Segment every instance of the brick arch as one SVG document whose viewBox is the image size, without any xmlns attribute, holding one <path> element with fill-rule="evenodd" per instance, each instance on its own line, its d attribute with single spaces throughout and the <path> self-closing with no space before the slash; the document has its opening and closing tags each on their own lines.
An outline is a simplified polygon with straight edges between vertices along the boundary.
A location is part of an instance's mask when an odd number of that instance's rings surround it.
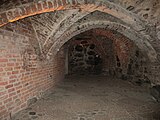
<svg viewBox="0 0 160 120">
<path fill-rule="evenodd" d="M 116 23 L 108 21 L 91 21 L 79 25 L 75 25 L 64 33 L 60 38 L 56 40 L 56 41 L 49 50 L 47 54 L 47 58 L 51 58 L 49 57 L 53 55 L 53 57 L 65 43 L 73 37 L 79 34 L 92 29 L 99 28 L 103 28 L 105 30 L 114 30 L 120 33 L 128 38 L 133 41 L 136 45 L 143 53 L 147 54 L 147 56 L 151 62 L 153 62 L 157 60 L 157 54 L 153 47 L 152 46 L 149 42 L 147 38 L 145 38 L 142 34 L 138 33 L 134 30 L 121 24 Z M 54 54 L 53 52 L 54 50 Z"/>
<path fill-rule="evenodd" d="M 108 1 L 100 0 L 58 0 L 58 2 L 55 1 L 57 0 L 52 0 L 44 1 L 38 0 L 40 1 L 36 2 L 24 4 L 20 6 L 16 6 L 16 8 L 10 9 L 0 13 L 0 26 L 2 26 L 10 22 L 13 22 L 23 18 L 31 16 L 48 12 L 52 12 L 60 10 L 74 9 L 78 9 L 80 11 L 85 11 L 89 14 L 95 11 L 100 11 L 108 14 L 113 16 L 114 17 L 119 19 L 129 26 L 133 29 L 137 31 L 139 31 L 145 34 L 146 32 L 144 31 L 145 25 L 146 27 L 145 23 L 141 21 L 138 15 L 137 17 L 137 15 L 114 3 Z M 41 54 L 43 54 L 43 52 L 45 51 L 41 50 Z M 50 36 L 46 37 L 48 38 L 52 37 Z M 41 47 L 40 45 L 39 43 L 39 47 Z M 149 38 L 151 37 L 149 36 L 148 36 Z M 47 42 L 47 39 L 46 40 Z"/>
<path fill-rule="evenodd" d="M 49 12 L 53 12 L 58 10 L 73 9 L 79 9 L 80 11 L 82 10 L 90 12 L 97 10 L 102 11 L 100 12 L 105 12 L 118 18 L 129 24 L 132 24 L 134 28 L 141 29 L 143 28 L 143 22 L 136 16 L 130 12 L 115 4 L 108 1 L 100 0 L 60 0 L 57 1 L 55 0 L 42 1 L 40 0 L 41 1 L 30 3 L 24 4 L 17 6 L 15 7 L 17 8 L 10 9 L 0 13 L 0 26 L 2 26 L 10 22 L 13 22 L 23 18 L 39 14 Z"/>
</svg>

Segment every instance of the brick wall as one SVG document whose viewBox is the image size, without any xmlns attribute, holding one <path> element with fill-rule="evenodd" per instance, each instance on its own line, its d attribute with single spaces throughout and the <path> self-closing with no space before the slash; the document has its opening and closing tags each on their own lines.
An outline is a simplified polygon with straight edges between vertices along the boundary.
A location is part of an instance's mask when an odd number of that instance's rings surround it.
<svg viewBox="0 0 160 120">
<path fill-rule="evenodd" d="M 106 72 L 109 71 L 109 74 L 112 75 L 125 79 L 131 80 L 134 81 L 139 81 L 143 82 L 148 81 L 152 81 L 151 77 L 153 78 L 152 72 L 155 72 L 151 70 L 151 65 L 149 60 L 145 53 L 140 50 L 135 44 L 135 43 L 128 38 L 121 34 L 115 31 L 99 29 L 93 29 L 94 35 L 104 36 L 100 38 L 102 39 L 104 37 L 103 50 L 104 51 L 105 51 L 106 58 L 104 58 L 105 60 L 104 69 L 106 69 Z"/>
<path fill-rule="evenodd" d="M 26 19 L 19 20 L 15 22 L 11 23 L 9 23 L 6 25 L 0 28 L 14 33 L 15 33 L 28 37 L 29 41 L 28 41 L 32 47 L 36 50 L 34 51 L 38 54 L 40 54 L 39 45 L 39 43 L 37 39 L 36 33 L 34 29 L 30 20 L 30 18 L 24 18 Z M 16 37 L 16 36 L 17 35 L 13 36 Z"/>
<path fill-rule="evenodd" d="M 35 51 L 34 46 L 31 46 L 30 42 L 35 40 L 34 33 L 31 28 L 31 26 L 29 30 L 22 25 L 24 24 L 16 23 L 12 23 L 12 26 L 10 24 L 2 29 L 0 29 L 0 119 L 5 119 L 5 118 L 9 119 L 10 115 L 11 116 L 20 110 L 21 110 L 27 107 L 27 101 L 32 98 L 35 97 L 40 98 L 43 94 L 44 92 L 49 90 L 54 86 L 56 82 L 63 78 L 64 68 L 63 70 L 64 62 L 63 51 L 61 51 L 61 54 L 57 54 L 52 60 L 48 61 L 40 61 L 37 56 Z M 19 30 L 18 28 L 14 28 L 13 26 L 18 26 L 19 26 Z M 23 31 L 22 29 L 23 28 L 27 31 Z M 10 29 L 13 27 L 14 30 Z"/>
</svg>

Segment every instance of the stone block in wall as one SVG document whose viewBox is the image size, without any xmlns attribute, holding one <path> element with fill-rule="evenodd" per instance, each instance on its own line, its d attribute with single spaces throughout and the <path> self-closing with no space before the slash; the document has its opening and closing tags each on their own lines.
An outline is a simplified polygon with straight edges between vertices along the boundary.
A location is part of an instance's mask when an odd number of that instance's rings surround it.
<svg viewBox="0 0 160 120">
<path fill-rule="evenodd" d="M 151 89 L 151 94 L 156 101 L 159 102 L 160 102 L 160 85 L 155 85 L 157 86 L 153 86 Z"/>
</svg>

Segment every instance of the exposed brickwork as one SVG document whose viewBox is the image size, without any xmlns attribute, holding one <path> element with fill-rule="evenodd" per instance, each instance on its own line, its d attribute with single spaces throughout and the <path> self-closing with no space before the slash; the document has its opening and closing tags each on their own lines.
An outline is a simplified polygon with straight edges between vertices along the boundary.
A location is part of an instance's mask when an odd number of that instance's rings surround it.
<svg viewBox="0 0 160 120">
<path fill-rule="evenodd" d="M 0 117 L 6 118 L 27 106 L 27 100 L 35 96 L 39 97 L 45 91 L 51 88 L 62 77 L 64 63 L 63 49 L 60 48 L 73 37 L 89 30 L 92 30 L 92 34 L 96 35 L 96 39 L 102 39 L 105 41 L 101 43 L 93 40 L 95 44 L 99 46 L 97 52 L 101 54 L 105 60 L 103 70 L 110 72 L 115 75 L 122 77 L 128 77 L 138 80 L 149 80 L 155 84 L 160 84 L 159 78 L 160 66 L 160 46 L 159 48 L 160 40 L 160 6 L 160 2 L 156 0 L 145 0 L 140 1 L 132 0 L 112 0 L 108 1 L 102 0 L 46 0 L 48 1 L 40 0 L 9 0 L 11 1 L 2 0 L 0 3 L 0 26 L 2 26 L 0 30 Z M 57 53 L 61 50 L 61 54 Z"/>
<path fill-rule="evenodd" d="M 37 55 L 40 54 L 39 42 L 38 41 L 36 37 L 36 34 L 29 18 L 26 18 L 12 23 L 8 23 L 8 24 L 0 28 L 11 32 L 14 32 L 21 35 L 26 36 L 29 38 L 29 42 L 35 50 Z M 16 36 L 17 35 L 13 36 L 16 37 Z"/>
<path fill-rule="evenodd" d="M 73 26 L 60 36 L 60 38 L 56 40 L 50 49 L 49 52 L 57 49 L 70 39 L 76 35 L 80 34 L 81 33 L 91 29 L 98 28 L 109 29 L 117 31 L 127 37 L 135 43 L 138 47 L 140 49 L 145 52 L 148 56 L 148 57 L 151 61 L 155 61 L 156 57 L 156 53 L 154 49 L 151 45 L 146 39 L 145 41 L 143 40 L 147 38 L 145 38 L 139 34 L 136 33 L 136 31 L 129 29 L 125 26 L 119 23 L 112 22 L 106 21 L 102 21 L 97 18 L 95 19 L 97 20 L 90 21 L 91 18 L 89 19 L 86 18 L 82 23 L 82 19 L 75 23 L 74 26 Z M 149 48 L 151 49 L 148 49 Z"/>
<path fill-rule="evenodd" d="M 106 68 L 108 67 L 110 72 L 118 77 L 125 79 L 128 77 L 133 81 L 146 82 L 150 80 L 153 80 L 154 83 L 155 78 L 154 80 L 150 77 L 153 76 L 155 76 L 150 74 L 154 72 L 154 71 L 151 70 L 151 66 L 150 62 L 146 56 L 147 55 L 143 54 L 141 50 L 137 48 L 135 44 L 129 39 L 121 34 L 120 34 L 115 31 L 108 31 L 101 29 L 95 29 L 94 32 L 94 34 L 102 35 L 107 37 L 113 41 L 114 51 L 109 53 L 110 54 L 114 53 L 114 57 L 113 57 L 109 60 L 109 64 L 113 66 L 111 67 L 107 65 L 106 64 Z M 107 51 L 107 50 L 108 49 L 104 50 Z M 106 44 L 105 46 L 107 47 Z M 110 46 L 109 48 L 111 48 Z M 158 84 L 158 81 L 157 82 Z"/>
<path fill-rule="evenodd" d="M 142 35 L 146 36 L 150 41 L 153 40 L 157 39 L 158 34 L 159 30 L 158 30 L 157 26 L 159 26 L 159 17 L 156 16 L 159 16 L 159 2 L 155 0 L 153 1 L 147 1 L 137 2 L 130 0 L 132 1 L 112 1 L 112 3 L 108 1 L 95 1 L 97 0 L 90 1 L 86 0 L 70 1 L 54 1 L 50 0 L 46 2 L 47 1 L 42 1 L 40 0 L 33 3 L 32 2 L 34 1 L 20 2 L 22 1 L 13 2 L 12 0 L 9 2 L 18 8 L 14 9 L 10 9 L 10 7 L 8 7 L 4 8 L 1 10 L 6 11 L 1 13 L 1 25 L 3 25 L 9 22 L 11 22 L 30 16 L 37 14 L 54 11 L 57 10 L 62 10 L 68 8 L 74 9 L 76 7 L 82 9 L 79 11 L 87 11 L 91 13 L 92 12 L 97 10 L 103 12 L 107 13 L 115 17 L 120 19 L 124 22 L 130 26 L 132 26 L 135 30 L 139 32 L 140 31 Z M 150 31 L 153 31 L 151 28 L 152 28 L 156 29 L 152 33 L 155 35 L 152 35 Z M 4 5 L 2 3 L 2 6 L 6 6 L 5 1 L 3 1 Z M 142 8 L 145 6 L 146 9 L 142 11 Z M 123 7 L 126 9 L 122 9 L 119 5 Z M 47 40 L 51 37 L 49 36 L 48 35 Z M 150 22 L 148 25 L 145 23 Z M 153 47 L 157 48 L 157 45 Z M 86 5 L 88 6 L 86 8 L 85 4 Z M 142 22 L 145 21 L 146 19 L 146 22 Z M 45 51 L 46 50 L 42 51 L 45 52 Z M 130 12 L 132 11 L 133 13 Z M 48 47 L 46 44 L 45 45 Z"/>
<path fill-rule="evenodd" d="M 25 36 L 20 35 L 16 33 L 10 32 L 1 29 L 0 42 L 0 75 L 0 118 L 7 118 L 20 110 L 24 109 L 27 105 L 27 100 L 35 96 L 39 98 L 46 91 L 53 87 L 57 81 L 63 78 L 63 66 L 64 66 L 62 54 L 61 55 L 54 58 L 54 60 L 50 61 L 46 61 L 46 62 L 38 60 L 34 50 L 30 44 L 29 42 L 29 38 L 27 35 Z M 26 33 L 24 32 L 24 34 L 28 34 Z"/>
<path fill-rule="evenodd" d="M 49 40 L 50 41 L 45 43 L 47 44 L 51 44 L 49 51 L 46 48 L 45 51 L 48 51 L 47 56 L 47 58 L 51 58 L 57 53 L 52 51 L 58 51 L 61 46 L 70 39 L 76 35 L 77 35 L 88 30 L 96 28 L 110 29 L 116 31 L 117 31 L 127 37 L 134 42 L 139 49 L 144 52 L 151 61 L 155 61 L 156 59 L 156 52 L 152 46 L 147 39 L 147 38 L 144 37 L 143 34 L 139 33 L 137 35 L 137 32 L 132 29 L 130 29 L 126 26 L 121 23 L 124 23 L 119 20 L 114 19 L 110 16 L 98 16 L 93 11 L 93 13 L 88 15 L 83 18 L 82 18 L 76 22 L 71 26 L 66 25 L 66 21 L 68 23 L 70 23 L 70 21 L 65 20 L 61 23 L 59 27 L 56 27 L 56 31 L 58 28 L 58 31 L 54 32 L 53 31 L 53 36 L 51 35 L 53 38 Z M 153 83 L 159 83 L 157 71 L 160 71 L 157 69 L 152 70 L 152 72 L 150 76 L 157 76 L 156 78 L 150 77 L 150 80 L 155 82 Z M 115 22 L 108 22 L 110 21 L 114 21 Z M 127 66 L 126 69 L 125 71 L 127 71 Z M 104 21 L 106 20 L 110 20 L 108 21 Z M 105 20 L 101 20 L 104 19 L 106 19 Z M 153 68 L 155 68 L 154 65 Z M 96 16 L 94 16 L 95 14 Z M 149 72 L 148 74 L 150 74 Z M 67 29 L 68 28 L 70 29 Z"/>
<path fill-rule="evenodd" d="M 15 6 L 13 5 L 12 7 L 19 6 L 19 8 L 17 9 L 12 9 L 6 12 L 7 13 L 2 13 L 0 16 L 1 20 L 0 18 L 0 25 L 6 24 L 8 22 L 16 21 L 16 20 L 27 17 L 28 16 L 29 16 L 41 13 L 54 11 L 55 10 L 63 10 L 66 5 L 67 5 L 67 1 L 63 1 L 63 3 L 60 1 L 46 1 L 48 2 L 44 1 L 41 1 L 32 3 L 32 1 L 28 2 L 27 1 L 25 5 L 25 3 L 20 5 L 20 4 L 15 5 Z M 77 2 L 71 2 L 68 4 L 73 5 L 77 4 Z M 10 4 L 15 4 L 18 2 L 16 1 L 12 3 Z M 11 6 L 9 6 L 8 9 L 10 9 L 9 7 Z"/>
<path fill-rule="evenodd" d="M 136 19 L 136 17 L 134 18 L 129 18 L 129 14 L 125 11 L 124 11 L 116 6 L 113 5 L 106 1 L 107 2 L 99 1 L 87 1 L 81 0 L 74 2 L 76 1 L 72 0 L 68 2 L 67 1 L 62 3 L 61 1 L 57 1 L 57 2 L 50 0 L 52 1 L 42 1 L 31 3 L 26 5 L 24 4 L 20 6 L 19 5 L 19 9 L 13 9 L 5 12 L 1 14 L 1 25 L 6 24 L 8 22 L 12 22 L 17 20 L 18 19 L 22 19 L 22 18 L 30 16 L 41 13 L 54 11 L 57 10 L 61 10 L 66 9 L 66 4 L 69 8 L 70 7 L 72 6 L 73 8 L 77 7 L 81 7 L 79 6 L 82 5 L 82 9 L 86 9 L 83 6 L 83 5 L 88 4 L 89 4 L 90 7 L 91 5 L 90 9 L 93 9 L 91 4 L 95 4 L 95 8 L 99 10 L 101 9 L 101 11 L 109 13 L 113 15 L 113 16 L 117 16 L 119 18 L 123 16 L 125 18 L 123 18 L 127 23 L 127 20 L 125 20 L 128 14 L 128 19 L 130 22 L 134 22 L 134 19 Z M 103 4 L 106 6 L 106 10 L 105 11 L 103 7 L 100 6 Z M 51 3 L 55 5 L 51 8 Z M 115 13 L 116 11 L 120 13 L 119 14 Z M 97 6 L 102 7 L 98 9 Z M 37 10 L 35 6 L 37 6 L 38 9 Z M 108 12 L 108 7 L 109 9 L 110 12 Z"/>
<path fill-rule="evenodd" d="M 32 38 L 32 39 L 35 38 L 35 34 L 33 33 L 35 33 L 32 26 L 31 21 L 30 23 L 29 19 L 25 18 L 27 19 L 23 19 L 19 21 L 13 22 L 15 23 L 10 23 L 0 28 L 3 29 L 4 29 L 8 31 L 15 32 L 22 35 Z"/>
<path fill-rule="evenodd" d="M 1 3 L 1 7 L 0 11 L 2 11 L 1 18 L 1 25 L 5 24 L 8 22 L 14 21 L 18 19 L 20 19 L 29 16 L 41 13 L 48 12 L 56 10 L 60 10 L 65 9 L 66 6 L 70 6 L 77 7 L 77 5 L 94 4 L 99 6 L 103 4 L 106 4 L 107 7 L 112 8 L 113 4 L 109 5 L 109 3 L 108 2 L 92 0 L 93 1 L 87 0 L 76 0 L 66 1 L 68 0 L 56 1 L 50 0 L 46 1 L 40 0 L 32 2 L 34 1 L 32 0 L 24 1 L 20 1 L 18 0 L 16 1 L 12 0 L 8 1 L 10 2 L 2 1 Z M 155 25 L 160 23 L 158 22 L 160 18 L 156 16 L 159 16 L 159 8 L 160 2 L 156 1 L 157 0 L 149 1 L 140 1 L 140 2 L 132 0 L 128 1 L 124 1 L 118 0 L 116 1 L 112 1 L 112 3 L 117 4 L 121 6 L 128 11 L 130 11 L 137 15 L 142 19 L 146 21 L 150 21 L 151 22 Z M 14 9 L 14 7 L 16 7 L 19 9 Z M 7 12 L 4 12 L 5 11 Z"/>
<path fill-rule="evenodd" d="M 149 38 L 151 37 L 149 33 L 148 32 L 148 27 L 150 32 L 150 26 L 154 26 L 153 24 L 151 25 L 147 25 L 137 16 L 131 13 L 128 13 L 128 10 L 130 11 L 130 9 L 129 9 L 125 10 L 115 4 L 123 4 L 121 5 L 124 7 L 128 6 L 128 4 L 136 4 L 133 2 L 123 2 L 117 1 L 119 2 L 112 1 L 114 4 L 113 4 L 108 1 L 95 1 L 97 0 L 91 1 L 87 1 L 81 0 L 74 2 L 76 1 L 70 1 L 62 2 L 60 1 L 56 3 L 54 3 L 56 2 L 51 0 L 52 1 L 44 1 L 34 2 L 32 5 L 30 2 L 27 4 L 21 4 L 19 9 L 14 9 L 2 13 L 1 21 L 5 23 L 6 21 L 11 22 L 15 21 L 18 19 L 25 18 L 23 17 L 31 16 L 36 14 L 48 12 L 56 10 L 54 9 L 61 10 L 67 8 L 75 9 L 74 8 L 75 6 L 81 9 L 80 11 L 86 11 L 90 13 L 97 10 L 102 12 L 107 13 L 115 17 L 116 18 L 120 19 L 125 23 L 129 25 L 129 27 L 132 26 L 136 31 L 140 31 L 143 35 L 147 36 L 149 40 L 154 39 L 155 41 L 155 37 L 153 38 Z M 50 33 L 46 38 L 46 41 L 53 44 L 53 41 L 49 39 L 52 37 Z M 49 44 L 44 44 L 44 46 L 48 48 L 48 47 L 52 48 L 51 46 L 53 45 Z M 42 53 L 47 53 L 45 48 L 44 50 L 43 47 L 39 47 L 43 49 L 41 52 Z M 42 34 L 40 31 L 40 35 L 42 36 L 46 36 L 44 35 L 42 30 Z M 61 21 L 57 24 L 64 24 L 63 21 Z M 52 5 L 54 4 L 53 8 L 51 8 L 51 3 Z M 153 4 L 157 3 L 154 0 Z M 22 12 L 20 9 L 23 9 Z M 19 6 L 19 4 L 16 5 Z M 85 6 L 86 4 L 87 6 L 87 7 Z M 158 25 L 157 22 L 156 25 Z M 72 13 L 71 16 L 72 18 Z M 94 7 L 93 5 L 94 3 Z M 103 7 L 102 5 L 103 3 Z"/>
<path fill-rule="evenodd" d="M 150 77 L 151 68 L 150 62 L 146 55 L 142 53 L 142 51 L 136 47 L 136 46 L 133 41 L 132 41 L 126 37 L 119 33 L 115 31 L 100 29 L 93 29 L 80 34 L 71 39 L 68 43 L 70 47 L 69 48 L 69 72 L 71 73 L 75 73 L 84 74 L 93 74 L 93 73 L 97 74 L 101 72 L 108 75 L 113 75 L 124 79 L 128 78 L 133 81 L 140 81 L 145 82 L 151 80 Z M 95 63 L 94 58 L 96 54 L 100 56 L 102 61 L 101 68 L 98 68 L 98 72 L 96 72 L 96 67 Z M 92 44 L 96 45 L 94 49 L 90 49 L 91 44 Z M 91 53 L 90 55 L 90 51 L 92 51 Z"/>
</svg>

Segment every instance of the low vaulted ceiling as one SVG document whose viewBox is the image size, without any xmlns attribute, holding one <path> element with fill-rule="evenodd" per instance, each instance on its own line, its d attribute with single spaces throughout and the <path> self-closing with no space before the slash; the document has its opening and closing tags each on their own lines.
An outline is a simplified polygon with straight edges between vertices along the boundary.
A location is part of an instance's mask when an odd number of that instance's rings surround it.
<svg viewBox="0 0 160 120">
<path fill-rule="evenodd" d="M 57 51 L 65 42 L 75 35 L 84 31 L 91 28 L 96 27 L 111 29 L 116 30 L 124 35 L 136 43 L 140 48 L 146 52 L 151 59 L 155 59 L 160 52 L 159 47 L 157 44 L 160 43 L 160 1 L 158 0 L 97 0 L 38 0 L 11 0 L 6 2 L 6 0 L 2 0 L 0 7 L 0 27 L 6 24 L 9 22 L 13 22 L 20 19 L 27 17 L 31 22 L 35 31 L 37 39 L 39 43 L 40 51 L 44 56 L 51 56 L 53 51 Z"/>
<path fill-rule="evenodd" d="M 158 0 L 57 0 L 59 1 L 55 0 L 1 0 L 0 3 L 0 14 L 3 20 L 0 23 L 0 24 L 4 24 L 11 21 L 15 21 L 16 19 L 20 19 L 26 17 L 26 16 L 30 16 L 41 13 L 48 12 L 56 10 L 67 9 L 80 8 L 80 6 L 90 6 L 97 5 L 102 6 L 106 4 L 111 3 L 115 5 L 119 6 L 128 11 L 137 15 L 142 19 L 145 21 L 154 23 L 155 24 L 160 24 L 159 22 L 160 20 L 160 1 Z M 113 6 L 106 6 L 112 9 Z"/>
</svg>

